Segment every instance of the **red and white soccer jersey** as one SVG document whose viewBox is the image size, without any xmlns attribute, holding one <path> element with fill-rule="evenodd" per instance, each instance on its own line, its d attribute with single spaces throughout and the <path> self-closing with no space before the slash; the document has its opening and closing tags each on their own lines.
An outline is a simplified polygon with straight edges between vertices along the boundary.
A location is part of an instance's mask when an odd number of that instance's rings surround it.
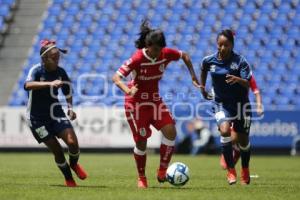
<svg viewBox="0 0 300 200">
<path fill-rule="evenodd" d="M 137 102 L 146 101 L 159 101 L 159 81 L 162 77 L 167 65 L 172 61 L 175 61 L 180 59 L 182 55 L 182 52 L 174 49 L 168 48 L 163 48 L 160 55 L 158 59 L 153 59 L 148 56 L 145 49 L 137 50 L 130 59 L 129 59 L 118 69 L 117 73 L 123 77 L 127 77 L 130 73 L 132 79 L 128 85 L 129 88 L 136 84 L 138 85 L 138 92 L 132 97 L 126 94 L 126 100 L 139 101 Z"/>
<path fill-rule="evenodd" d="M 142 140 L 147 140 L 151 135 L 150 125 L 152 125 L 158 130 L 169 124 L 176 124 L 172 116 L 167 107 L 159 96 L 159 81 L 162 77 L 167 65 L 169 62 L 178 60 L 182 57 L 182 52 L 174 49 L 167 48 L 163 48 L 158 59 L 153 59 L 148 56 L 145 49 L 137 50 L 130 59 L 125 62 L 118 70 L 117 73 L 124 78 L 130 74 L 132 78 L 128 85 L 129 88 L 137 84 L 138 86 L 138 92 L 132 97 L 126 94 L 125 101 L 125 111 L 128 123 L 129 123 L 135 142 Z"/>
<path fill-rule="evenodd" d="M 251 90 L 254 94 L 260 93 L 259 92 L 259 90 L 257 86 L 256 81 L 253 75 L 252 75 L 249 82 Z"/>
</svg>

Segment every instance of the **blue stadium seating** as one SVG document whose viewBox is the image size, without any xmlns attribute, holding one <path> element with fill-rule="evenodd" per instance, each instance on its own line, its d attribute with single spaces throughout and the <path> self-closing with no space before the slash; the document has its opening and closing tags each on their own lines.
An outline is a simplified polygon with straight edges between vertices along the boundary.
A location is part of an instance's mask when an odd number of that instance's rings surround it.
<svg viewBox="0 0 300 200">
<path fill-rule="evenodd" d="M 77 78 L 81 75 L 87 73 L 98 73 L 107 78 L 108 88 L 114 88 L 115 92 L 120 93 L 113 85 L 110 78 L 117 69 L 135 50 L 134 41 L 137 37 L 139 24 L 144 17 L 148 17 L 153 25 L 161 27 L 166 33 L 168 46 L 182 49 L 191 55 L 197 74 L 203 56 L 216 51 L 215 41 L 217 32 L 223 28 L 233 28 L 236 32 L 236 38 L 235 49 L 243 54 L 252 66 L 258 84 L 261 89 L 266 108 L 281 108 L 285 106 L 295 109 L 300 109 L 300 90 L 299 86 L 300 80 L 300 37 L 300 6 L 299 1 L 289 0 L 284 1 L 270 0 L 251 0 L 247 1 L 241 0 L 230 1 L 222 0 L 218 1 L 210 0 L 201 1 L 193 0 L 177 1 L 173 0 L 167 1 L 138 0 L 128 1 L 119 0 L 111 1 L 85 0 L 53 0 L 47 11 L 47 16 L 42 23 L 43 27 L 37 35 L 37 39 L 33 47 L 33 53 L 29 56 L 28 61 L 8 104 L 13 106 L 26 105 L 27 96 L 23 89 L 23 83 L 29 68 L 35 63 L 41 61 L 38 55 L 39 45 L 39 40 L 46 38 L 56 39 L 59 45 L 70 49 L 69 54 L 63 57 L 63 65 L 73 80 L 75 93 L 74 99 L 75 105 L 97 105 L 101 103 L 108 105 L 123 101 L 119 98 L 115 98 L 110 90 L 105 98 L 95 99 L 85 99 L 77 92 L 87 95 L 100 95 L 104 92 L 102 80 L 84 80 L 82 91 L 78 91 Z M 198 92 L 193 88 L 187 71 L 181 63 L 173 63 L 169 67 L 160 85 L 162 95 L 169 93 L 176 94 L 188 91 L 197 93 L 197 99 L 190 99 L 183 95 L 178 95 L 178 99 L 169 100 L 171 104 L 177 101 L 188 101 L 192 102 L 203 101 Z M 1 8 L 0 13 L 5 12 L 5 8 Z"/>
<path fill-rule="evenodd" d="M 0 39 L 1 39 L 1 35 L 5 34 L 8 28 L 7 23 L 9 21 L 12 19 L 12 11 L 16 6 L 16 0 L 0 0 Z M 1 45 L 1 40 L 0 42 Z"/>
</svg>

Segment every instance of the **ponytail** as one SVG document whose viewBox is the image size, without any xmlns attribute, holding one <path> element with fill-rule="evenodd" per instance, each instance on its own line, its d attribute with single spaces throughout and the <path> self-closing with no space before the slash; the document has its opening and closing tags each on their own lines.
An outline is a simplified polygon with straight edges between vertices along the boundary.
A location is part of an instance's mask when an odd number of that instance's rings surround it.
<svg viewBox="0 0 300 200">
<path fill-rule="evenodd" d="M 140 34 L 139 32 L 140 37 L 135 41 L 135 47 L 139 49 L 140 49 L 144 48 L 148 46 L 155 45 L 162 47 L 165 47 L 166 45 L 165 37 L 164 34 L 161 30 L 157 29 L 151 29 L 150 25 L 148 20 L 143 20 L 141 25 L 140 28 Z"/>
</svg>

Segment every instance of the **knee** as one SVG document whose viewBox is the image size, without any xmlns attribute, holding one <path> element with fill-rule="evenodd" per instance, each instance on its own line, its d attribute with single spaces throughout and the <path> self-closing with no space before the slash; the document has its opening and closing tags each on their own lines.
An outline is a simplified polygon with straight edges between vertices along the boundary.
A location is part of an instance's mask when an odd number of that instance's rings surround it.
<svg viewBox="0 0 300 200">
<path fill-rule="evenodd" d="M 79 148 L 78 145 L 77 141 L 72 139 L 69 139 L 67 143 L 69 149 L 77 150 Z"/>
<path fill-rule="evenodd" d="M 231 137 L 231 130 L 229 126 L 222 126 L 219 128 L 221 136 L 224 137 Z"/>
<path fill-rule="evenodd" d="M 141 151 L 146 151 L 146 147 L 147 145 L 145 144 L 148 144 L 144 141 L 140 141 L 136 142 L 136 148 Z"/>
</svg>

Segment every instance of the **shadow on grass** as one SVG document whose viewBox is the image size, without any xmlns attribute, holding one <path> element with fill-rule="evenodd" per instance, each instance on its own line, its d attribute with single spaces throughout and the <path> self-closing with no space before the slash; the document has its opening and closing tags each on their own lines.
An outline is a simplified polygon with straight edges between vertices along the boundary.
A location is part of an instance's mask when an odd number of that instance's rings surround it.
<svg viewBox="0 0 300 200">
<path fill-rule="evenodd" d="M 107 186 L 101 185 L 78 185 L 75 187 L 73 188 L 94 188 L 99 189 L 108 188 Z M 52 184 L 48 186 L 55 187 L 66 188 L 70 188 L 72 187 L 67 187 L 64 185 L 55 184 Z"/>
<path fill-rule="evenodd" d="M 147 188 L 156 189 L 171 190 L 193 190 L 196 188 L 186 187 L 169 187 L 155 186 L 151 186 Z"/>
</svg>

